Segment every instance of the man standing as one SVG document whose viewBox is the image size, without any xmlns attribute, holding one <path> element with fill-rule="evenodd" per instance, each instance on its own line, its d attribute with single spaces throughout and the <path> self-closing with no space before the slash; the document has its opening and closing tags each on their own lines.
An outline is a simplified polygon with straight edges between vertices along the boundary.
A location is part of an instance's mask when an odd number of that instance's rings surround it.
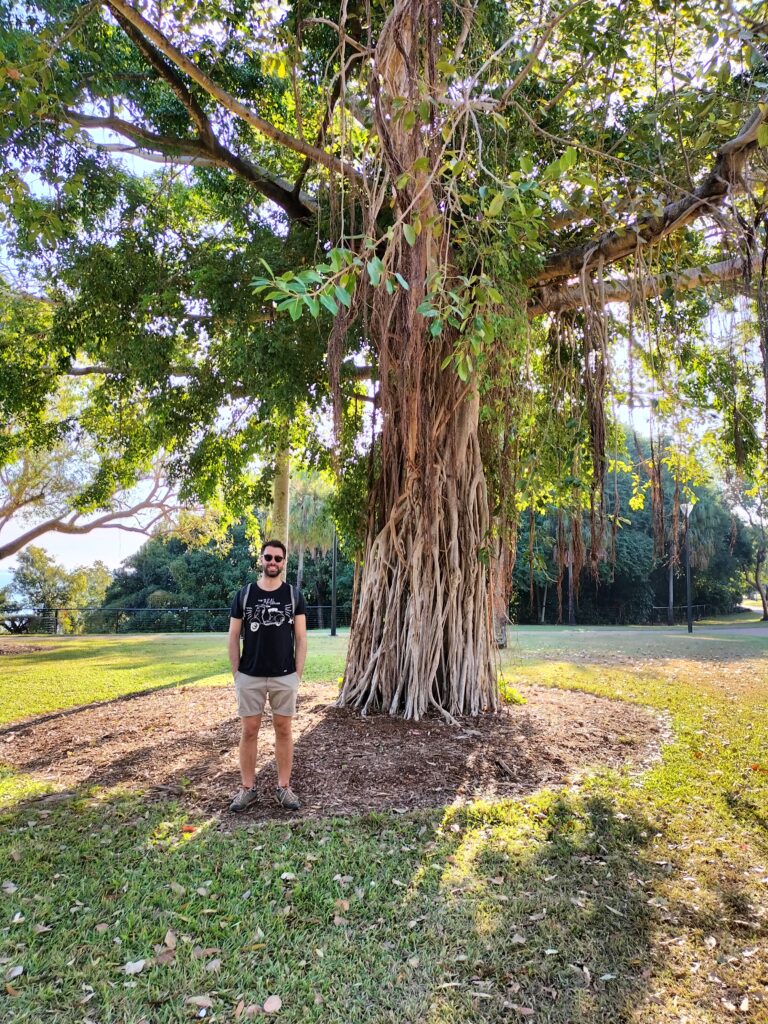
<svg viewBox="0 0 768 1024">
<path fill-rule="evenodd" d="M 242 812 L 256 800 L 255 777 L 258 737 L 267 696 L 271 707 L 275 734 L 275 750 L 278 774 L 276 797 L 279 804 L 289 810 L 299 809 L 300 803 L 290 786 L 293 759 L 292 720 L 296 710 L 296 700 L 307 651 L 306 608 L 302 594 L 284 582 L 281 576 L 286 557 L 286 546 L 279 540 L 269 540 L 261 548 L 261 575 L 257 582 L 249 584 L 237 593 L 232 604 L 228 643 L 229 658 L 234 678 L 241 729 L 239 756 L 242 787 L 230 805 L 232 812 Z M 242 655 L 239 639 L 244 622 Z"/>
</svg>

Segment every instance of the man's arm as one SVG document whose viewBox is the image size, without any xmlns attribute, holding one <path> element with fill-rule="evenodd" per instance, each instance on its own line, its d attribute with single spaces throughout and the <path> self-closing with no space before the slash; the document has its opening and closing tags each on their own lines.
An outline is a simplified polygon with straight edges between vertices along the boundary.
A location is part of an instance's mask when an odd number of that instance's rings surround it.
<svg viewBox="0 0 768 1024">
<path fill-rule="evenodd" d="M 299 677 L 302 677 L 307 651 L 307 622 L 305 614 L 296 614 L 294 621 L 295 645 L 295 651 L 296 671 Z"/>
<path fill-rule="evenodd" d="M 233 676 L 237 671 L 239 667 L 240 657 L 240 638 L 242 623 L 242 619 L 230 618 L 229 632 L 228 637 L 228 654 Z"/>
</svg>

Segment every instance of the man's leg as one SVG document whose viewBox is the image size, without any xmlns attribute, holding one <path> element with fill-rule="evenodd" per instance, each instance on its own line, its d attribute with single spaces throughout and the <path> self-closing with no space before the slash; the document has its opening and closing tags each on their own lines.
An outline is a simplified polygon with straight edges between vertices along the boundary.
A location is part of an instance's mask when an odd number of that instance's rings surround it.
<svg viewBox="0 0 768 1024">
<path fill-rule="evenodd" d="M 275 733 L 275 752 L 278 774 L 278 787 L 283 788 L 289 788 L 293 761 L 292 716 L 273 714 L 273 721 Z"/>
<path fill-rule="evenodd" d="M 258 736 L 262 719 L 261 715 L 241 717 L 241 733 L 239 749 L 239 759 L 242 784 L 244 789 L 251 789 L 255 783 L 255 771 L 257 755 Z"/>
</svg>

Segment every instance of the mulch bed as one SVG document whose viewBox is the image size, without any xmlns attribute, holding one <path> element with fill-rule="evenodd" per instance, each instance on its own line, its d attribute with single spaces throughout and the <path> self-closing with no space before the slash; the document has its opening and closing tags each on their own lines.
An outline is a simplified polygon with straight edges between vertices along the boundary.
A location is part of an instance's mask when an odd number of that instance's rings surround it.
<svg viewBox="0 0 768 1024">
<path fill-rule="evenodd" d="M 65 792 L 41 799 L 38 804 L 57 802 L 85 787 L 121 785 L 147 790 L 157 799 L 177 797 L 197 812 L 220 815 L 222 827 L 269 818 L 340 816 L 386 809 L 398 811 L 489 798 L 520 796 L 544 786 L 566 782 L 589 766 L 634 764 L 639 770 L 657 756 L 667 725 L 646 708 L 580 693 L 539 687 L 519 687 L 529 703 L 451 727 L 434 718 L 415 723 L 379 715 L 366 718 L 332 705 L 337 691 L 329 684 L 304 684 L 294 728 L 295 758 L 293 785 L 303 801 L 302 811 L 288 815 L 273 802 L 275 776 L 273 732 L 267 711 L 259 740 L 257 784 L 263 798 L 243 815 L 230 815 L 226 808 L 238 785 L 237 758 L 239 727 L 231 688 L 171 687 L 45 715 L 0 729 L 0 762 L 65 787 Z"/>
<path fill-rule="evenodd" d="M 32 653 L 44 649 L 42 645 L 38 644 L 34 644 L 17 642 L 6 642 L 0 641 L 0 656 L 5 655 L 15 655 Z"/>
</svg>

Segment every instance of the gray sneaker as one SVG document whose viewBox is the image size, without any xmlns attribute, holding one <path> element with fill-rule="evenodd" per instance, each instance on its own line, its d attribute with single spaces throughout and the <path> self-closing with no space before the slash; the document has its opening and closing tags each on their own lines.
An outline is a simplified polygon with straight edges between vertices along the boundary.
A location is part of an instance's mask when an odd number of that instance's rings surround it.
<svg viewBox="0 0 768 1024">
<path fill-rule="evenodd" d="M 299 809 L 301 805 L 296 795 L 290 787 L 282 787 L 278 786 L 276 790 L 276 797 L 277 801 L 284 809 L 291 810 L 295 810 Z"/>
<path fill-rule="evenodd" d="M 241 788 L 230 804 L 229 811 L 237 813 L 245 810 L 250 806 L 258 799 L 255 786 L 250 789 Z"/>
</svg>

